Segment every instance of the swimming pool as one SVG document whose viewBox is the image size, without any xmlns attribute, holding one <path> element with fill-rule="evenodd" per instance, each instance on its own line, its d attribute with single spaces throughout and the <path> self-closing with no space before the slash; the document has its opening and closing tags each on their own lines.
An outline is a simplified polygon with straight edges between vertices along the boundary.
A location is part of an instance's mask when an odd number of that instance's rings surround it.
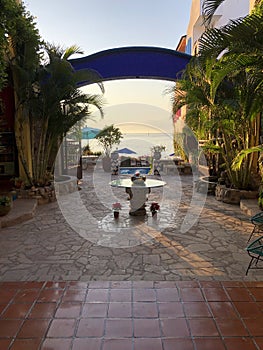
<svg viewBox="0 0 263 350">
<path fill-rule="evenodd" d="M 140 171 L 141 174 L 147 174 L 149 173 L 151 168 L 149 167 L 120 167 L 119 170 L 119 174 L 124 175 L 131 175 L 135 173 L 136 171 Z"/>
</svg>

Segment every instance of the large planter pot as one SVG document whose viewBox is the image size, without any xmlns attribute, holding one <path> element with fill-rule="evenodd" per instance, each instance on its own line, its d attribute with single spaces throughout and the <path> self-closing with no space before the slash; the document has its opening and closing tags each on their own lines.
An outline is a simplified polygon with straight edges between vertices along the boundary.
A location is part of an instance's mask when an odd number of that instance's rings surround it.
<svg viewBox="0 0 263 350">
<path fill-rule="evenodd" d="M 243 199 L 256 199 L 258 195 L 258 191 L 241 190 L 237 189 L 228 188 L 224 185 L 219 185 L 219 183 L 216 187 L 216 193 L 215 191 L 216 198 L 217 200 L 222 201 L 225 203 L 232 204 L 240 204 L 240 200 Z"/>
<path fill-rule="evenodd" d="M 213 176 L 203 176 L 205 177 L 201 177 L 196 184 L 196 188 L 197 192 L 208 194 L 215 195 L 216 188 L 217 184 L 217 177 Z"/>
<path fill-rule="evenodd" d="M 55 177 L 54 185 L 55 191 L 57 195 L 62 195 L 75 192 L 78 191 L 77 177 L 73 176 L 65 175 L 61 175 Z M 40 189 L 39 188 L 40 194 L 43 197 L 45 197 L 45 189 L 42 189 L 42 193 Z"/>
<path fill-rule="evenodd" d="M 11 209 L 11 206 L 6 206 L 0 205 L 0 216 L 4 216 L 8 214 Z"/>
<path fill-rule="evenodd" d="M 102 166 L 104 171 L 107 172 L 111 172 L 111 158 L 109 156 L 105 156 L 107 157 L 102 158 Z"/>
</svg>

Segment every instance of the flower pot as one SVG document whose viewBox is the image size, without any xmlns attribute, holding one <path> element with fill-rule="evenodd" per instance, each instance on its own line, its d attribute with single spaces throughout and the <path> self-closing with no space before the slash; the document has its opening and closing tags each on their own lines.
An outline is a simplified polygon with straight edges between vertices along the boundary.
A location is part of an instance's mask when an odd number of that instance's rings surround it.
<svg viewBox="0 0 263 350">
<path fill-rule="evenodd" d="M 0 205 L 0 216 L 3 216 L 8 214 L 11 209 L 11 206 L 6 206 Z"/>
<path fill-rule="evenodd" d="M 115 219 L 119 218 L 119 212 L 118 211 L 114 211 L 114 217 Z"/>
<path fill-rule="evenodd" d="M 153 217 L 154 216 L 155 216 L 157 212 L 156 210 L 152 210 L 151 212 Z"/>
</svg>

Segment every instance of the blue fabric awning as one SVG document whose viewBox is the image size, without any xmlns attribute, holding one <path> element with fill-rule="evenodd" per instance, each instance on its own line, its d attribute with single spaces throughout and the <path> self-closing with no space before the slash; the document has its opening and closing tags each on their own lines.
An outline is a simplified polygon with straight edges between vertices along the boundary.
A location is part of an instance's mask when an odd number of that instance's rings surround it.
<svg viewBox="0 0 263 350">
<path fill-rule="evenodd" d="M 101 81 L 124 79 L 156 79 L 174 81 L 180 79 L 182 73 L 192 56 L 170 49 L 155 47 L 124 47 L 120 48 L 116 48 L 103 51 L 81 58 L 68 60 L 76 71 L 84 69 L 94 70 L 96 72 L 101 76 Z M 79 82 L 79 86 L 87 85 L 92 82 L 87 81 Z"/>
</svg>

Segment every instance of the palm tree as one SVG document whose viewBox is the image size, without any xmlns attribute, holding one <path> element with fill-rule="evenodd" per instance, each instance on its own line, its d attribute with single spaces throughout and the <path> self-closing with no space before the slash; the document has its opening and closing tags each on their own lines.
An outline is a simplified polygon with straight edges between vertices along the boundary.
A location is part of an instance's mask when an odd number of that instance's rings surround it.
<svg viewBox="0 0 263 350">
<path fill-rule="evenodd" d="M 225 79 L 232 83 L 230 86 L 233 91 L 236 101 L 235 109 L 239 116 L 237 120 L 244 126 L 244 132 L 240 131 L 237 135 L 240 141 L 238 150 L 249 149 L 258 145 L 259 139 L 260 114 L 263 112 L 262 104 L 263 84 L 263 65 L 262 61 L 263 51 L 263 5 L 258 7 L 255 12 L 243 19 L 239 19 L 230 23 L 224 27 L 219 29 L 211 29 L 206 31 L 200 40 L 200 59 L 205 60 L 209 57 L 217 58 L 222 67 L 215 76 L 214 83 L 216 92 L 218 87 Z M 240 176 L 243 175 L 243 187 L 249 180 L 249 175 L 253 169 L 255 173 L 257 164 L 255 154 L 248 153 L 248 157 L 243 158 L 243 162 L 239 169 Z"/>
<path fill-rule="evenodd" d="M 91 95 L 82 93 L 77 87 L 78 81 L 94 78 L 94 74 L 87 71 L 74 72 L 72 67 L 68 61 L 69 56 L 81 52 L 77 46 L 72 46 L 65 50 L 53 45 L 46 44 L 45 49 L 48 57 L 44 64 L 40 66 L 37 72 L 37 80 L 34 84 L 38 86 L 38 93 L 36 94 L 32 91 L 30 100 L 28 98 L 28 109 L 30 117 L 32 153 L 33 171 L 33 179 L 35 184 L 44 185 L 47 170 L 53 170 L 56 156 L 63 139 L 67 132 L 78 122 L 88 117 L 91 113 L 90 106 L 95 105 L 103 116 L 102 106 L 103 102 L 99 95 Z"/>
<path fill-rule="evenodd" d="M 114 145 L 118 145 L 120 142 L 121 138 L 123 138 L 122 134 L 119 128 L 118 127 L 114 127 L 113 123 L 112 125 L 108 126 L 105 126 L 95 137 L 101 145 L 103 147 L 104 151 L 106 157 L 109 157 L 112 149 Z"/>
<path fill-rule="evenodd" d="M 177 83 L 175 98 L 175 108 L 180 107 L 180 103 L 187 103 L 188 109 L 187 122 L 195 126 L 195 131 L 202 121 L 202 126 L 212 130 L 212 135 L 220 132 L 223 142 L 223 146 L 217 149 L 222 153 L 229 178 L 234 186 L 240 188 L 245 188 L 249 186 L 251 170 L 255 164 L 251 156 L 246 159 L 240 170 L 232 170 L 231 164 L 236 155 L 244 148 L 254 147 L 258 143 L 259 121 L 257 117 L 262 111 L 262 77 L 263 73 L 262 60 L 262 32 L 263 28 L 262 13 L 259 6 L 259 10 L 243 20 L 234 21 L 222 28 L 207 30 L 200 40 L 200 49 L 198 57 L 193 59 L 186 72 L 185 79 Z M 198 118 L 199 124 L 192 122 L 191 116 Z M 219 56 L 224 51 L 223 55 Z"/>
<path fill-rule="evenodd" d="M 96 106 L 102 114 L 102 100 L 100 96 L 84 94 L 77 88 L 77 81 L 88 80 L 98 83 L 103 91 L 99 77 L 95 73 L 86 70 L 75 72 L 67 59 L 73 54 L 82 52 L 78 47 L 73 46 L 65 50 L 53 45 L 45 44 L 41 41 L 32 16 L 26 11 L 23 5 L 17 4 L 16 0 L 2 0 L 0 12 L 3 16 L 3 20 L 0 25 L 0 31 L 3 35 L 0 40 L 0 53 L 3 53 L 0 64 L 0 88 L 6 79 L 5 69 L 7 68 L 14 91 L 15 101 L 15 134 L 20 164 L 20 173 L 30 185 L 37 184 L 45 184 L 46 173 L 48 169 L 52 171 L 58 148 L 67 131 L 77 122 L 90 115 L 90 105 Z"/>
<path fill-rule="evenodd" d="M 1 20 L 0 23 L 0 92 L 8 82 L 9 68 L 10 59 L 15 59 L 15 55 L 18 51 L 22 55 L 18 58 L 22 61 L 23 59 L 31 57 L 31 61 L 27 61 L 27 66 L 36 64 L 37 50 L 39 37 L 38 32 L 35 27 L 33 17 L 28 13 L 23 5 L 18 3 L 16 0 L 1 0 L 0 15 Z M 31 49 L 27 52 L 22 53 L 22 47 L 25 43 L 33 49 L 33 56 Z"/>
<path fill-rule="evenodd" d="M 95 137 L 104 150 L 104 156 L 102 159 L 102 164 L 104 171 L 109 172 L 111 171 L 111 161 L 110 154 L 114 145 L 116 145 L 120 144 L 120 141 L 123 137 L 121 132 L 120 129 L 112 124 L 113 125 L 107 126 L 105 126 Z"/>
<path fill-rule="evenodd" d="M 29 116 L 24 106 L 29 94 L 32 89 L 32 84 L 35 78 L 35 71 L 39 65 L 40 57 L 39 51 L 41 43 L 39 33 L 35 26 L 34 19 L 26 10 L 22 4 L 18 4 L 16 0 L 3 0 L 1 3 L 1 9 L 3 12 L 3 18 L 2 27 L 4 30 L 3 37 L 7 40 L 1 47 L 3 55 L 1 55 L 1 62 L 5 61 L 1 66 L 2 79 L 7 74 L 9 78 L 8 83 L 13 87 L 15 102 L 15 132 L 16 144 L 18 151 L 18 155 L 20 163 L 20 170 L 31 184 L 32 172 L 32 166 L 30 162 L 30 146 L 28 140 L 30 139 Z"/>
</svg>

